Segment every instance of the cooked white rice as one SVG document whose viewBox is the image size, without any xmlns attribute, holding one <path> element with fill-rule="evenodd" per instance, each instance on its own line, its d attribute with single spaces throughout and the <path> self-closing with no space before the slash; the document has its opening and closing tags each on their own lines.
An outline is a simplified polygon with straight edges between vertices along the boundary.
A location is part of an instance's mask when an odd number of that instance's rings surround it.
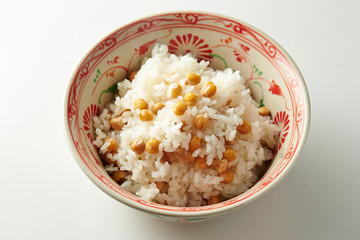
<svg viewBox="0 0 360 240">
<path fill-rule="evenodd" d="M 278 127 L 272 123 L 270 117 L 259 116 L 257 104 L 252 100 L 249 89 L 244 86 L 244 81 L 239 72 L 228 68 L 223 71 L 214 70 L 208 66 L 209 62 L 203 61 L 199 62 L 189 54 L 182 56 L 178 56 L 168 53 L 167 46 L 157 44 L 152 51 L 152 57 L 143 61 L 141 68 L 132 82 L 126 79 L 118 84 L 119 92 L 114 102 L 107 105 L 98 117 L 93 117 L 96 137 L 94 143 L 99 149 L 100 154 L 117 163 L 105 166 L 106 170 L 111 174 L 119 169 L 129 173 L 121 182 L 121 186 L 143 199 L 173 206 L 198 206 L 207 204 L 207 200 L 213 196 L 220 196 L 223 200 L 241 194 L 258 181 L 258 167 L 263 165 L 264 161 L 271 160 L 273 156 L 272 150 L 277 143 Z M 195 106 L 189 106 L 183 116 L 176 116 L 173 111 L 173 106 L 177 101 L 182 100 L 185 93 L 192 92 L 199 94 L 203 85 L 211 80 L 217 87 L 216 94 L 210 98 L 200 96 Z M 231 148 L 237 151 L 236 160 L 229 162 L 228 168 L 233 174 L 233 180 L 229 183 L 223 183 L 223 178 L 211 165 L 217 159 L 222 159 L 226 146 L 225 141 L 232 141 Z M 179 152 L 179 148 L 188 151 L 191 136 L 199 136 L 202 140 L 201 148 L 193 152 L 194 161 L 186 162 L 179 160 L 171 162 L 161 160 L 165 152 Z M 154 103 L 163 102 L 166 106 L 156 113 L 152 121 L 141 121 L 139 117 L 140 109 L 134 109 L 134 102 L 136 98 L 141 98 L 148 102 L 150 111 Z M 160 141 L 159 152 L 155 154 L 151 154 L 146 151 L 139 155 L 130 149 L 130 144 L 133 139 L 140 138 L 146 141 L 152 137 Z M 204 131 L 193 128 L 193 120 L 196 115 L 205 112 L 209 114 L 210 120 L 208 127 Z M 109 122 L 111 118 L 121 114 L 126 125 L 119 131 L 112 129 Z M 195 86 L 185 85 L 186 75 L 192 72 L 201 75 L 201 82 Z M 252 129 L 249 134 L 240 134 L 237 130 L 237 126 L 242 124 L 245 118 L 251 125 Z M 196 169 L 193 164 L 197 157 L 205 157 L 208 165 L 207 169 Z M 170 93 L 172 86 L 176 82 L 182 86 L 182 94 L 175 98 L 170 98 Z M 117 152 L 113 154 L 108 152 L 108 137 L 116 140 L 118 144 Z M 156 182 L 164 182 L 168 187 L 167 191 L 159 191 Z M 126 108 L 131 110 L 123 112 Z"/>
</svg>

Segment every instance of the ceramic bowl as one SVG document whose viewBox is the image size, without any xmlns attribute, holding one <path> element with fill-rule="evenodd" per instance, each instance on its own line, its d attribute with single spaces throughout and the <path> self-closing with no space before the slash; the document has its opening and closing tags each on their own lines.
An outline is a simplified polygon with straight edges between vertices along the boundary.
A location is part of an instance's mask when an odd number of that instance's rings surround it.
<svg viewBox="0 0 360 240">
<path fill-rule="evenodd" d="M 261 196 L 275 186 L 289 171 L 293 166 L 302 149 L 308 133 L 310 118 L 310 105 L 306 86 L 299 70 L 292 59 L 280 45 L 264 33 L 252 26 L 242 21 L 229 17 L 216 14 L 199 12 L 172 12 L 147 17 L 122 26 L 101 40 L 85 55 L 76 68 L 68 84 L 65 99 L 64 109 L 65 125 L 68 143 L 75 159 L 83 171 L 99 188 L 112 197 L 122 203 L 145 212 L 157 218 L 175 222 L 197 222 L 212 219 L 226 214 L 244 205 Z M 281 130 L 275 156 L 269 168 L 261 179 L 251 188 L 243 194 L 223 202 L 213 205 L 197 207 L 174 207 L 162 205 L 143 200 L 125 190 L 113 181 L 104 169 L 97 150 L 92 143 L 93 139 L 92 117 L 99 114 L 102 107 L 107 103 L 112 100 L 117 89 L 117 83 L 125 78 L 129 72 L 140 67 L 140 60 L 150 55 L 151 49 L 156 42 L 167 44 L 170 52 L 179 55 L 189 52 L 195 53 L 198 59 L 210 61 L 213 68 L 222 69 L 229 67 L 240 70 L 241 74 L 246 80 L 246 84 L 251 90 L 253 98 L 260 104 L 269 108 L 275 124 L 279 126 Z"/>
</svg>

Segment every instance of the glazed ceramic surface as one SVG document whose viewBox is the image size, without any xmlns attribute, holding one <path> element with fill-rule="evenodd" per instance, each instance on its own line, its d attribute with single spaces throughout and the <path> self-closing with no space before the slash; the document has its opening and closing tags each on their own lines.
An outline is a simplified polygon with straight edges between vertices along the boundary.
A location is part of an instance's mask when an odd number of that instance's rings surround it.
<svg viewBox="0 0 360 240">
<path fill-rule="evenodd" d="M 69 144 L 75 159 L 88 177 L 102 190 L 117 200 L 130 206 L 146 212 L 157 218 L 175 222 L 195 222 L 207 220 L 224 215 L 260 196 L 281 180 L 293 165 L 295 160 L 299 154 L 307 136 L 310 118 L 310 105 L 305 84 L 300 73 L 292 59 L 275 41 L 257 29 L 241 21 L 216 14 L 193 12 L 178 12 L 151 16 L 123 26 L 106 37 L 93 47 L 81 61 L 70 79 L 65 99 L 65 127 Z M 167 44 L 170 52 L 179 55 L 191 52 L 200 60 L 211 61 L 210 66 L 217 69 L 233 68 L 238 69 L 245 80 L 246 84 L 251 90 L 253 98 L 262 106 L 269 108 L 275 124 L 279 126 L 281 130 L 275 158 L 268 170 L 258 183 L 241 195 L 221 203 L 208 206 L 196 207 L 173 207 L 161 205 L 143 200 L 123 189 L 111 179 L 102 166 L 97 150 L 92 143 L 93 139 L 92 117 L 98 115 L 105 104 L 114 99 L 117 89 L 117 83 L 125 78 L 128 73 L 139 68 L 142 59 L 150 56 L 151 49 L 157 42 Z"/>
</svg>

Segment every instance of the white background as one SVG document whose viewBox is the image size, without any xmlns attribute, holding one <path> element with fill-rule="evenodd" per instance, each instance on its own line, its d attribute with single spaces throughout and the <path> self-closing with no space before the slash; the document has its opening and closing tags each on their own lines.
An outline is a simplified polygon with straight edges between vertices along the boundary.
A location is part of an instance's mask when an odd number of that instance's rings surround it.
<svg viewBox="0 0 360 240">
<path fill-rule="evenodd" d="M 0 133 L 0 239 L 188 239 L 360 239 L 360 157 L 358 151 L 360 147 L 360 95 L 360 59 L 360 1 L 251 1 L 225 0 L 217 1 L 171 0 L 131 1 L 2 1 L 0 19 L 0 100 L 1 104 Z M 295 60 L 303 74 L 309 90 L 312 109 L 311 127 L 307 143 L 293 170 L 276 188 L 261 198 L 224 218 L 200 224 L 184 225 L 166 223 L 152 218 L 117 202 L 98 189 L 83 173 L 77 165 L 67 147 L 63 127 L 63 99 L 67 82 L 77 63 L 91 46 L 114 29 L 139 17 L 170 10 L 202 10 L 220 13 L 241 19 L 261 29 L 280 43 Z"/>
</svg>

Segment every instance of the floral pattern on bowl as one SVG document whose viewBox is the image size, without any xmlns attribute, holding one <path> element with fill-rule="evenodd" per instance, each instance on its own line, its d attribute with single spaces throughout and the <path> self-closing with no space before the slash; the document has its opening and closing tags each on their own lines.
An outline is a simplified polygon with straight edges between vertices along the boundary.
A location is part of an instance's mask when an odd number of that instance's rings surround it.
<svg viewBox="0 0 360 240">
<path fill-rule="evenodd" d="M 144 211 L 164 220 L 179 222 L 192 222 L 208 220 L 243 205 L 263 193 L 281 179 L 292 165 L 304 142 L 307 134 L 310 116 L 310 108 L 306 87 L 299 71 L 293 61 L 281 47 L 271 39 L 260 31 L 245 23 L 226 17 L 212 14 L 202 13 L 181 12 L 163 14 L 150 17 L 129 24 L 115 31 L 101 41 L 85 56 L 71 78 L 65 102 L 65 121 L 68 138 L 74 155 L 80 166 L 90 179 L 104 191 L 116 199 L 128 205 Z M 229 67 L 240 70 L 246 84 L 251 90 L 254 99 L 262 106 L 268 107 L 275 122 L 281 129 L 277 153 L 270 167 L 262 179 L 249 190 L 239 196 L 218 204 L 200 207 L 184 208 L 161 205 L 143 200 L 121 188 L 111 179 L 102 166 L 96 149 L 92 143 L 92 117 L 99 114 L 101 107 L 112 99 L 117 91 L 117 83 L 126 77 L 129 72 L 140 67 L 140 63 L 143 58 L 149 56 L 152 46 L 157 42 L 168 44 L 170 53 L 179 54 L 192 53 L 200 60 L 211 61 L 211 67 L 222 69 Z"/>
</svg>

